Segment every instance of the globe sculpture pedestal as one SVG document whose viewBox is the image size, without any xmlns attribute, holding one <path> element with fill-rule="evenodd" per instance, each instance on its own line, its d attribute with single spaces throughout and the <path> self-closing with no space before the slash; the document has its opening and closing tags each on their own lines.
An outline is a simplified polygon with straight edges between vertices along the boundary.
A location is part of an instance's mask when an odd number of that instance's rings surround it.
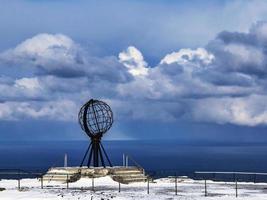
<svg viewBox="0 0 267 200">
<path fill-rule="evenodd" d="M 109 166 L 113 167 L 101 142 L 102 136 L 111 128 L 113 121 L 113 114 L 111 109 L 105 102 L 97 100 L 91 99 L 85 104 L 81 107 L 79 114 L 79 122 L 84 132 L 90 137 L 91 141 L 87 150 L 80 165 L 81 168 L 88 156 L 87 167 L 94 166 L 92 167 L 97 167 L 101 166 L 106 167 L 105 161 L 107 159 Z"/>
</svg>

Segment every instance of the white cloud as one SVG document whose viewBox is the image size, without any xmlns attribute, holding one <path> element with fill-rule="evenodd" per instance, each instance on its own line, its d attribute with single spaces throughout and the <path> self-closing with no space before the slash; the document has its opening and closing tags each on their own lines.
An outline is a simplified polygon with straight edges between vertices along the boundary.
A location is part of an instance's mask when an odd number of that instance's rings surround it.
<svg viewBox="0 0 267 200">
<path fill-rule="evenodd" d="M 1 54 L 1 58 L 12 63 L 25 63 L 42 66 L 45 68 L 51 68 L 56 66 L 51 64 L 51 62 L 61 63 L 68 64 L 74 64 L 78 62 L 82 62 L 81 57 L 81 50 L 77 44 L 67 36 L 61 34 L 57 34 L 53 35 L 43 33 L 45 34 L 39 34 L 31 38 L 26 40 L 18 45 L 14 49 L 10 49 Z"/>
<path fill-rule="evenodd" d="M 142 75 L 147 75 L 148 71 L 147 64 L 144 60 L 142 53 L 136 48 L 133 46 L 129 46 L 126 50 L 119 53 L 119 60 L 122 64 L 126 66 L 131 74 L 135 76 Z"/>
<path fill-rule="evenodd" d="M 27 76 L 0 77 L 0 97 L 2 101 L 0 105 L 0 119 L 20 119 L 31 118 L 35 119 L 76 120 L 78 109 L 88 98 L 96 98 L 105 99 L 109 102 L 120 119 L 133 119 L 171 121 L 183 119 L 219 123 L 228 123 L 252 126 L 267 124 L 266 112 L 267 108 L 266 77 L 259 73 L 266 71 L 266 54 L 262 44 L 258 45 L 258 38 L 253 36 L 252 31 L 248 33 L 222 33 L 205 48 L 189 49 L 180 49 L 163 57 L 158 65 L 149 67 L 142 54 L 138 49 L 132 46 L 121 52 L 117 58 L 113 56 L 107 57 L 92 57 L 78 44 L 66 36 L 60 35 L 41 34 L 23 42 L 16 47 L 0 54 L 0 62 L 9 64 L 16 69 L 29 65 Z"/>
<path fill-rule="evenodd" d="M 125 67 L 121 64 L 117 58 L 113 56 L 100 58 L 92 56 L 71 39 L 65 35 L 59 34 L 39 34 L 21 43 L 14 48 L 6 51 L 0 54 L 0 61 L 6 65 L 14 66 L 19 68 L 23 68 L 25 71 L 30 70 L 29 74 L 44 75 L 52 75 L 62 77 L 87 77 L 93 80 L 96 79 L 104 79 L 113 82 L 120 82 L 127 81 L 131 76 Z"/>
<path fill-rule="evenodd" d="M 212 60 L 213 62 L 214 57 L 211 53 L 207 52 L 207 50 L 203 48 L 197 48 L 196 50 L 188 49 L 182 49 L 177 52 L 174 52 L 170 54 L 167 54 L 160 62 L 160 64 L 170 64 L 174 63 L 181 64 L 181 65 L 200 62 L 205 65 L 211 64 Z"/>
<path fill-rule="evenodd" d="M 267 124 L 267 95 L 253 95 L 248 97 L 232 98 L 228 97 L 224 98 L 211 98 L 203 99 L 196 101 L 192 102 L 192 111 L 193 119 L 200 121 L 215 122 L 223 124 L 226 123 L 230 123 L 234 124 L 243 125 L 253 126 Z"/>
<path fill-rule="evenodd" d="M 53 101 L 49 101 L 44 103 L 31 101 L 33 102 L 11 102 L 0 103 L 0 120 L 18 120 L 30 118 L 31 119 L 48 119 L 64 121 L 72 121 L 76 120 L 78 109 L 77 105 L 76 103 L 69 100 L 67 100 L 61 99 L 63 100 Z"/>
<path fill-rule="evenodd" d="M 35 78 L 23 78 L 15 80 L 15 84 L 14 86 L 19 88 L 22 89 L 32 90 L 32 91 L 41 89 L 41 86 L 37 77 L 33 77 Z"/>
<path fill-rule="evenodd" d="M 73 53 L 73 51 L 77 51 L 78 47 L 73 41 L 73 40 L 66 36 L 61 34 L 57 34 L 53 35 L 49 34 L 39 34 L 27 40 L 26 40 L 17 46 L 12 52 L 20 57 L 27 56 L 37 57 L 49 59 L 53 58 L 58 59 L 74 60 Z"/>
</svg>

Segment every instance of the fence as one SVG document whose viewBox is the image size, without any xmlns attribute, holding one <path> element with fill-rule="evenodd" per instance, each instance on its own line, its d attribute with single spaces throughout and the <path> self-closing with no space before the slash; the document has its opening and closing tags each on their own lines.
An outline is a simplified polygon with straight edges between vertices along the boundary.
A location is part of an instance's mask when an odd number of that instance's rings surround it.
<svg viewBox="0 0 267 200">
<path fill-rule="evenodd" d="M 193 173 L 189 173 L 188 176 L 194 179 L 199 181 L 203 181 L 203 186 L 204 196 L 209 196 L 208 187 L 208 180 L 222 181 L 227 182 L 233 183 L 233 185 L 235 192 L 235 196 L 238 197 L 238 193 L 239 187 L 240 182 L 247 181 L 249 176 L 250 181 L 255 183 L 260 182 L 266 182 L 267 178 L 267 173 L 238 172 L 204 172 L 198 171 Z M 0 169 L 0 178 L 5 177 L 11 179 L 17 179 L 17 187 L 19 191 L 23 186 L 21 182 L 22 178 L 37 178 L 40 184 L 38 187 L 41 189 L 50 189 L 55 187 L 49 184 L 49 179 L 44 185 L 44 173 L 37 172 L 33 172 L 17 169 L 10 170 L 6 170 Z M 151 190 L 151 184 L 154 183 L 154 179 L 156 179 L 159 177 L 166 177 L 165 174 L 173 174 L 173 176 L 168 176 L 168 179 L 172 180 L 170 185 L 169 185 L 171 193 L 175 195 L 179 195 L 179 184 L 178 180 L 179 176 L 177 176 L 178 172 L 174 170 L 164 170 L 160 171 L 147 171 L 147 178 L 146 183 L 143 187 L 142 191 L 146 191 L 147 195 L 154 191 Z M 59 189 L 71 189 L 70 186 L 71 182 L 69 180 L 69 174 L 59 173 L 49 173 L 55 176 L 61 174 L 66 179 L 62 185 L 61 184 Z M 75 187 L 75 189 L 90 190 L 94 192 L 98 189 L 99 190 L 104 189 L 100 187 L 96 188 L 95 181 L 95 177 L 90 177 L 89 181 L 90 181 L 91 186 L 86 188 L 82 187 L 79 188 Z M 118 183 L 117 187 L 113 188 L 113 190 L 117 190 L 119 193 L 123 191 L 123 189 L 132 187 L 124 185 L 122 187 L 121 183 Z M 223 181 L 222 175 L 225 179 Z M 244 178 L 245 175 L 248 178 Z"/>
<path fill-rule="evenodd" d="M 238 197 L 238 182 L 250 181 L 256 183 L 259 182 L 266 182 L 267 178 L 267 173 L 263 173 L 247 172 L 202 172 L 198 171 L 194 173 L 195 175 L 195 179 L 200 180 L 204 180 L 204 192 L 205 196 L 208 196 L 207 185 L 207 180 L 222 181 L 222 178 L 219 178 L 220 175 L 224 176 L 224 182 L 226 178 L 225 176 L 229 176 L 227 181 L 230 182 L 234 182 L 235 190 L 235 196 Z M 266 177 L 264 178 L 258 179 L 261 177 Z M 249 179 L 248 177 L 251 177 L 249 181 Z M 246 178 L 244 177 L 245 175 L 246 177 Z"/>
</svg>

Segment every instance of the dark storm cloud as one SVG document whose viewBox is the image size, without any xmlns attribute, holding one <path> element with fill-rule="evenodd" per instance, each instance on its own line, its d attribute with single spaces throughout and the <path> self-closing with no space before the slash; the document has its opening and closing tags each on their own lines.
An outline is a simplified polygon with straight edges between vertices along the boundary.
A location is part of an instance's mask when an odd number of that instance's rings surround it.
<svg viewBox="0 0 267 200">
<path fill-rule="evenodd" d="M 267 62 L 267 37 L 266 33 L 267 27 L 267 22 L 258 22 L 251 27 L 248 33 L 230 32 L 222 31 L 224 32 L 219 33 L 215 40 L 212 40 L 207 46 L 208 50 L 215 55 L 216 59 L 214 64 L 217 71 L 232 72 L 238 72 L 249 75 L 254 75 L 260 78 L 265 78 L 267 74 L 267 70 L 266 66 Z"/>
<path fill-rule="evenodd" d="M 217 35 L 216 39 L 223 41 L 224 44 L 236 43 L 237 44 L 244 44 L 253 46 L 257 46 L 258 44 L 258 42 L 256 36 L 257 35 L 251 34 L 236 32 L 223 31 Z"/>
</svg>

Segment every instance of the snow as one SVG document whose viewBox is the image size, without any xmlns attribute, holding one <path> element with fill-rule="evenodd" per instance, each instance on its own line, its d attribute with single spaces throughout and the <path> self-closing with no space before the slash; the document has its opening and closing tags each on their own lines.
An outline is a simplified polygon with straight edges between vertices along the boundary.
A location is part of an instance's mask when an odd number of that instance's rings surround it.
<svg viewBox="0 0 267 200">
<path fill-rule="evenodd" d="M 149 194 L 147 194 L 147 183 L 143 182 L 141 183 L 121 184 L 121 190 L 119 193 L 119 184 L 111 179 L 109 176 L 96 178 L 94 180 L 95 191 L 92 191 L 92 179 L 88 178 L 82 178 L 78 181 L 74 183 L 69 183 L 69 190 L 66 183 L 52 182 L 44 182 L 44 189 L 41 189 L 41 182 L 37 179 L 24 179 L 20 180 L 21 190 L 17 188 L 18 184 L 18 180 L 0 180 L 0 188 L 4 188 L 6 189 L 0 192 L 0 199 L 3 200 L 35 200 L 39 199 L 52 200 L 74 200 L 72 199 L 86 200 L 90 199 L 95 200 L 134 200 L 139 199 L 146 200 L 150 199 L 157 200 L 170 199 L 191 200 L 207 200 L 211 199 L 226 200 L 231 200 L 236 199 L 235 194 L 235 184 L 222 182 L 207 181 L 208 198 L 204 196 L 204 181 L 193 180 L 185 177 L 178 178 L 177 185 L 178 191 L 178 195 L 175 195 L 175 183 L 173 178 L 164 178 L 155 180 L 149 183 Z M 267 200 L 267 183 L 238 183 L 238 198 L 244 200 Z"/>
</svg>

